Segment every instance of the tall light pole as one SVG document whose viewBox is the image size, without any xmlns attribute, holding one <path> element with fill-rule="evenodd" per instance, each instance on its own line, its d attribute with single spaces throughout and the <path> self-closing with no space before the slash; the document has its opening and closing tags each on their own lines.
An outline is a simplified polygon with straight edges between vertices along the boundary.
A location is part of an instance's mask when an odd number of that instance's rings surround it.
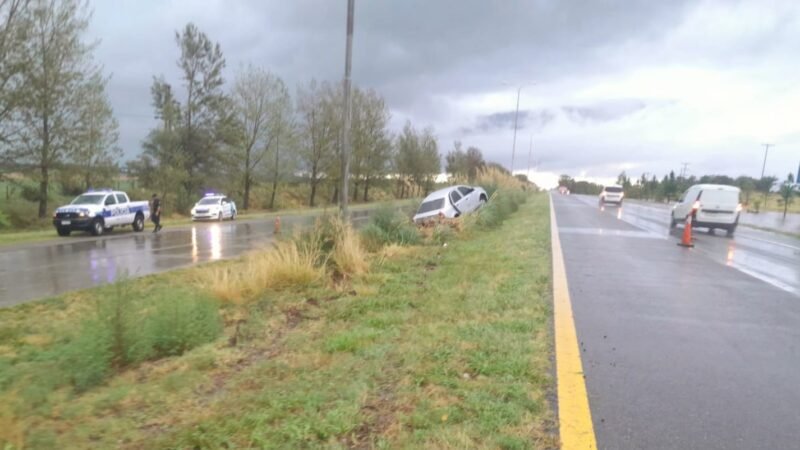
<svg viewBox="0 0 800 450">
<path fill-rule="evenodd" d="M 518 118 L 520 97 L 522 86 L 521 84 L 518 88 L 517 92 L 516 107 L 514 119 L 514 130 L 512 148 L 512 154 L 510 170 L 512 176 L 513 176 L 515 155 L 515 151 L 517 128 Z"/>
<path fill-rule="evenodd" d="M 348 202 L 350 144 L 350 133 L 352 110 L 351 85 L 352 39 L 353 41 L 354 15 L 354 0 L 348 0 L 347 9 L 347 29 L 346 52 L 344 87 L 344 119 L 342 139 L 341 170 L 342 181 L 340 191 L 339 201 L 341 214 L 344 219 L 348 219 Z"/>
<path fill-rule="evenodd" d="M 769 148 L 775 145 L 767 143 L 763 143 L 765 144 L 762 144 L 765 149 L 764 158 L 762 166 L 761 178 L 763 179 L 765 174 L 765 170 L 768 153 Z"/>
</svg>

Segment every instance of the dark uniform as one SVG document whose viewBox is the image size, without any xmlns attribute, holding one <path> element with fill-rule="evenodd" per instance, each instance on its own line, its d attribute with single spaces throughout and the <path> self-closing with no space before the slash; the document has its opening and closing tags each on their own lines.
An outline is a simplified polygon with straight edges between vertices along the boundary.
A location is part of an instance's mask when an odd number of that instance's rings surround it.
<svg viewBox="0 0 800 450">
<path fill-rule="evenodd" d="M 160 224 L 161 209 L 160 204 L 160 199 L 154 193 L 151 204 L 151 219 L 155 226 L 153 232 L 158 232 L 162 227 Z"/>
</svg>

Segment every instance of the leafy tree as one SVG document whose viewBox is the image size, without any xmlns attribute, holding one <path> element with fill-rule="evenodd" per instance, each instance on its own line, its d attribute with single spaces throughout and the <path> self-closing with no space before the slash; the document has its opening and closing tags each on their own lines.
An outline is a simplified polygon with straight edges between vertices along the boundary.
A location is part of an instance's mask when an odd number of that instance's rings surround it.
<svg viewBox="0 0 800 450">
<path fill-rule="evenodd" d="M 481 150 L 475 147 L 470 147 L 465 151 L 461 150 L 461 143 L 457 141 L 454 144 L 454 149 L 449 152 L 445 157 L 446 165 L 446 171 L 455 177 L 465 177 L 469 183 L 474 182 L 479 170 L 486 165 Z"/>
<path fill-rule="evenodd" d="M 72 160 L 76 165 L 85 189 L 110 181 L 114 175 L 118 173 L 117 160 L 122 157 L 122 150 L 116 145 L 119 137 L 117 120 L 113 117 L 113 111 L 105 92 L 108 79 L 103 77 L 98 73 L 94 73 L 81 88 L 82 104 L 79 111 L 79 118 L 76 129 L 77 135 L 77 145 L 72 155 Z"/>
<path fill-rule="evenodd" d="M 274 168 L 280 167 L 280 133 L 284 128 L 281 122 L 289 119 L 292 115 L 289 93 L 281 79 L 262 69 L 249 66 L 236 77 L 231 95 L 238 134 L 233 164 L 238 165 L 243 187 L 243 209 L 249 209 L 251 188 L 254 181 L 254 175 L 262 161 L 271 149 L 279 157 Z"/>
<path fill-rule="evenodd" d="M 332 106 L 328 100 L 326 92 L 332 88 L 326 83 L 319 84 L 313 79 L 307 87 L 298 91 L 297 99 L 298 129 L 300 133 L 299 154 L 300 161 L 311 188 L 309 199 L 309 206 L 315 206 L 315 201 L 318 188 L 322 180 L 336 165 L 336 148 L 339 138 Z"/>
<path fill-rule="evenodd" d="M 180 56 L 177 62 L 182 74 L 185 101 L 182 105 L 173 93 L 172 86 L 162 78 L 155 78 L 151 90 L 157 118 L 162 120 L 161 127 L 152 131 L 144 143 L 146 156 L 150 159 L 151 169 L 155 171 L 162 187 L 175 190 L 178 197 L 178 209 L 185 210 L 191 205 L 192 196 L 200 193 L 210 174 L 223 174 L 219 169 L 232 152 L 227 152 L 235 143 L 236 129 L 231 102 L 223 90 L 222 72 L 225 62 L 220 46 L 214 43 L 193 24 L 189 22 L 182 32 L 175 34 L 175 40 L 180 50 Z"/>
<path fill-rule="evenodd" d="M 751 177 L 745 176 L 739 176 L 735 181 L 735 185 L 738 186 L 744 195 L 744 201 L 745 205 L 749 205 L 750 201 L 750 195 L 757 189 L 756 180 Z"/>
<path fill-rule="evenodd" d="M 359 193 L 359 187 L 363 184 L 363 201 L 368 201 L 369 188 L 371 183 L 384 178 L 388 172 L 393 152 L 392 141 L 388 129 L 390 115 L 383 98 L 376 92 L 372 90 L 364 91 L 354 88 L 353 93 L 352 126 L 352 149 L 351 162 L 352 176 L 354 180 L 353 199 L 355 200 Z"/>
<path fill-rule="evenodd" d="M 31 3 L 30 24 L 30 33 L 25 42 L 29 57 L 23 73 L 26 82 L 20 98 L 18 108 L 20 132 L 19 143 L 11 153 L 17 162 L 26 162 L 38 168 L 38 215 L 41 219 L 47 215 L 48 198 L 51 170 L 72 154 L 79 143 L 80 116 L 82 112 L 84 85 L 90 76 L 98 72 L 91 59 L 92 45 L 86 44 L 81 38 L 88 26 L 89 12 L 86 4 L 77 0 L 38 0 Z"/>
<path fill-rule="evenodd" d="M 793 202 L 796 194 L 795 190 L 793 174 L 790 173 L 787 177 L 786 181 L 781 185 L 779 192 L 780 199 L 783 206 L 783 219 L 785 219 L 789 207 Z"/>
<path fill-rule="evenodd" d="M 419 133 L 408 120 L 397 140 L 397 150 L 395 154 L 394 166 L 398 176 L 399 188 L 399 197 L 403 198 L 412 193 L 410 188 L 415 187 L 418 194 L 421 189 L 427 195 L 441 169 L 441 162 L 435 135 L 433 129 L 429 127 Z"/>
<path fill-rule="evenodd" d="M 30 49 L 26 42 L 30 37 L 32 22 L 30 0 L 0 0 L 0 150 L 11 144 L 16 134 L 18 124 L 15 119 L 15 114 L 20 103 L 26 78 L 25 73 L 30 63 Z"/>
</svg>

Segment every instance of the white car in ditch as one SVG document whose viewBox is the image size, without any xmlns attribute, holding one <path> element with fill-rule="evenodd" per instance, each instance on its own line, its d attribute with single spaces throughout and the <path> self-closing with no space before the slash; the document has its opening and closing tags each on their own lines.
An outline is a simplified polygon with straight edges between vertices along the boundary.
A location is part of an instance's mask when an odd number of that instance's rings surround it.
<svg viewBox="0 0 800 450">
<path fill-rule="evenodd" d="M 434 219 L 440 216 L 447 218 L 454 218 L 464 214 L 472 212 L 478 209 L 488 201 L 488 195 L 482 187 L 458 185 L 438 190 L 428 195 L 423 201 L 413 218 L 414 222 L 421 222 L 430 219 Z"/>
</svg>

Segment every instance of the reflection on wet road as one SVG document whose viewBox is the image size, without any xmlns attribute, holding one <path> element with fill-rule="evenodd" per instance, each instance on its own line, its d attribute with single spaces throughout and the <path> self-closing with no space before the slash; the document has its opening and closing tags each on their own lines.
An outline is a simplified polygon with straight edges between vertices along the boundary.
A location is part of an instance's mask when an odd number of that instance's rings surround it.
<svg viewBox="0 0 800 450">
<path fill-rule="evenodd" d="M 701 228 L 694 229 L 695 251 L 702 253 L 716 261 L 739 270 L 789 292 L 800 295 L 800 240 L 780 234 L 739 226 L 734 237 L 728 238 L 722 230 L 712 234 Z M 598 207 L 601 214 L 613 214 L 620 220 L 646 231 L 651 235 L 667 239 L 672 238 L 679 239 L 683 230 L 681 226 L 673 230 L 669 230 L 670 210 L 668 205 L 628 201 L 622 206 L 607 205 Z M 586 204 L 597 205 L 597 199 L 589 196 L 573 196 Z"/>
<path fill-rule="evenodd" d="M 0 249 L 0 308 L 26 301 L 116 281 L 122 277 L 136 277 L 205 262 L 234 257 L 264 245 L 272 238 L 274 229 L 273 218 L 230 222 L 198 223 L 191 226 L 164 230 L 157 234 L 147 232 L 139 233 L 113 234 L 99 238 L 72 237 L 46 244 L 36 244 Z M 293 228 L 307 226 L 315 220 L 315 216 L 307 215 L 281 218 L 284 232 L 290 232 Z M 352 211 L 353 222 L 358 224 L 368 217 L 369 211 Z"/>
</svg>

